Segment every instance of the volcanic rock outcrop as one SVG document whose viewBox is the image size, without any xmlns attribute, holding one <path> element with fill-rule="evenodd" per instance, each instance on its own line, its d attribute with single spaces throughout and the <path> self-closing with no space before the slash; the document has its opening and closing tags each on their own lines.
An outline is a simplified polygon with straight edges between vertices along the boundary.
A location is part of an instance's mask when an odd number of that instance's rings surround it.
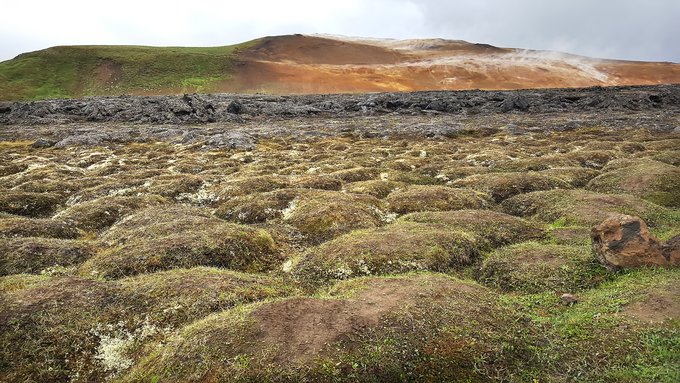
<svg viewBox="0 0 680 383">
<path fill-rule="evenodd" d="M 680 266 L 680 235 L 663 244 L 651 233 L 644 221 L 637 217 L 622 214 L 612 216 L 591 230 L 593 249 L 601 263 L 610 270 L 647 266 Z"/>
</svg>

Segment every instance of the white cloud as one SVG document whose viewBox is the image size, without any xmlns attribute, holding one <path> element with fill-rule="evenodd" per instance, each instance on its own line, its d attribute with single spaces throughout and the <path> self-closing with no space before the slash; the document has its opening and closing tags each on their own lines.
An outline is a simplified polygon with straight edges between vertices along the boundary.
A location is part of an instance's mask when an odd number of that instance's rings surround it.
<svg viewBox="0 0 680 383">
<path fill-rule="evenodd" d="M 107 3 L 81 0 L 50 1 L 24 0 L 4 3 L 0 17 L 0 60 L 8 59 L 22 52 L 58 45 L 83 44 L 119 44 L 208 46 L 232 44 L 267 35 L 299 33 L 328 33 L 354 36 L 403 38 L 440 37 L 473 41 L 512 47 L 559 50 L 594 56 L 634 59 L 680 61 L 680 48 L 676 36 L 680 35 L 680 0 L 552 0 L 450 0 L 344 0 L 340 1 L 296 0 L 283 1 L 269 0 L 225 1 L 201 0 L 169 0 L 161 1 L 121 0 Z"/>
</svg>

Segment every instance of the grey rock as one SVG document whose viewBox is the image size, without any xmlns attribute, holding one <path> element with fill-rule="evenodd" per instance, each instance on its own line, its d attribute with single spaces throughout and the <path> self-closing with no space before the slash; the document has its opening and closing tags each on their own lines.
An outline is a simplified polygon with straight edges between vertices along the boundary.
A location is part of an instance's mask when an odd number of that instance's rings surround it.
<svg viewBox="0 0 680 383">
<path fill-rule="evenodd" d="M 213 135 L 206 142 L 206 146 L 211 148 L 222 149 L 238 149 L 251 150 L 255 149 L 257 142 L 256 138 L 244 132 L 235 131 L 231 132 Z"/>
<path fill-rule="evenodd" d="M 39 138 L 30 146 L 33 148 L 47 148 L 55 146 L 56 142 L 56 141 L 44 138 Z"/>
<path fill-rule="evenodd" d="M 530 104 L 528 98 L 520 94 L 511 94 L 502 101 L 501 106 L 501 112 L 507 112 L 515 110 L 526 111 L 529 107 Z"/>
</svg>

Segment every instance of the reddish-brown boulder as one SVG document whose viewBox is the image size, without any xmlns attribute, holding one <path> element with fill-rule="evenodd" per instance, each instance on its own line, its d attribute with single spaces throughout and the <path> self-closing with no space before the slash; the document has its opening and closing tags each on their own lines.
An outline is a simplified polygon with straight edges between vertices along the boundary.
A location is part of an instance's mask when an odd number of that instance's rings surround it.
<svg viewBox="0 0 680 383">
<path fill-rule="evenodd" d="M 611 270 L 615 270 L 623 268 L 631 268 L 645 266 L 675 266 L 680 265 L 680 236 L 674 238 L 663 244 L 651 234 L 645 222 L 637 217 L 622 214 L 611 216 L 600 224 L 592 228 L 591 235 L 593 249 L 599 260 L 604 266 Z"/>
</svg>

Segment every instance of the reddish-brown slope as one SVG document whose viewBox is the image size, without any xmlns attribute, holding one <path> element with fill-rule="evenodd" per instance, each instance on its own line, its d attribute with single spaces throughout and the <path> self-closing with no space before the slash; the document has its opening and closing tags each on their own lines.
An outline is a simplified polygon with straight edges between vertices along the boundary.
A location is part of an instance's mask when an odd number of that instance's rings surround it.
<svg viewBox="0 0 680 383">
<path fill-rule="evenodd" d="M 422 40 L 383 40 L 331 38 L 315 36 L 294 35 L 263 38 L 258 44 L 242 53 L 232 80 L 221 84 L 220 90 L 231 92 L 310 93 L 434 90 L 457 89 L 506 89 L 660 84 L 664 83 L 680 83 L 680 64 L 602 60 L 560 53 L 499 48 L 488 45 L 438 39 Z"/>
</svg>

